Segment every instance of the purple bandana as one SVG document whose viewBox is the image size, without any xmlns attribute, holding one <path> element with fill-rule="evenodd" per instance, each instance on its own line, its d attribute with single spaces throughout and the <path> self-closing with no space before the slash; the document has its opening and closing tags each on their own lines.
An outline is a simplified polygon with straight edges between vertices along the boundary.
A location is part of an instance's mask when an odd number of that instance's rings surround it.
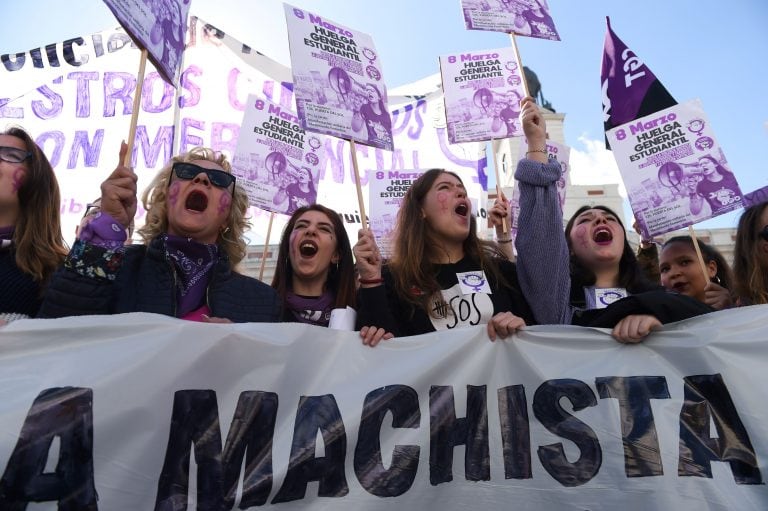
<svg viewBox="0 0 768 511">
<path fill-rule="evenodd" d="M 218 244 L 202 244 L 188 238 L 163 234 L 162 238 L 165 243 L 167 257 L 173 262 L 179 279 L 178 298 L 178 315 L 182 316 L 201 306 L 210 277 L 211 270 L 218 258 Z"/>
<path fill-rule="evenodd" d="M 287 307 L 294 319 L 298 322 L 312 324 L 319 326 L 327 327 L 330 320 L 330 315 L 333 308 L 335 299 L 331 291 L 327 290 L 317 297 L 307 297 L 295 294 L 290 291 L 287 292 L 286 301 Z"/>
</svg>

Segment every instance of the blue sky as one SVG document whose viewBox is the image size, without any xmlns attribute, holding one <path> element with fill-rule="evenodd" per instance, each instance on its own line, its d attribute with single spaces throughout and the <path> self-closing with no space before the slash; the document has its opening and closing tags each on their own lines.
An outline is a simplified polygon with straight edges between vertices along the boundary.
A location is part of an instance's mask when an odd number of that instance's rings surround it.
<svg viewBox="0 0 768 511">
<path fill-rule="evenodd" d="M 762 153 L 768 146 L 768 102 L 765 97 L 768 80 L 768 3 L 764 0 L 645 0 L 634 2 L 618 0 L 549 0 L 550 8 L 563 41 L 557 42 L 518 37 L 522 62 L 538 74 L 544 95 L 558 112 L 565 113 L 565 142 L 571 146 L 574 183 L 619 182 L 613 159 L 602 147 L 603 138 L 599 72 L 605 31 L 605 16 L 610 16 L 614 31 L 650 68 L 679 102 L 701 98 L 722 148 L 744 191 L 768 185 L 768 166 Z M 383 60 L 386 79 L 389 89 L 438 72 L 437 57 L 445 54 L 507 46 L 510 40 L 505 34 L 465 30 L 458 0 L 294 0 L 292 4 L 372 35 Z M 2 2 L 0 17 L 4 21 L 0 36 L 0 53 L 23 51 L 78 35 L 95 32 L 117 24 L 107 7 L 99 0 L 26 0 L 22 2 Z M 288 46 L 281 1 L 274 0 L 192 0 L 192 12 L 271 57 L 288 65 Z M 728 227 L 736 224 L 737 212 L 702 223 L 700 227 Z"/>
</svg>

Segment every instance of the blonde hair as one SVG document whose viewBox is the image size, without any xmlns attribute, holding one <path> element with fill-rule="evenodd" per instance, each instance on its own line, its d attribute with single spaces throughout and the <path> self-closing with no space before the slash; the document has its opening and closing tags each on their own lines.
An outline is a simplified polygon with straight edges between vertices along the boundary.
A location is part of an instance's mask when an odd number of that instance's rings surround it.
<svg viewBox="0 0 768 511">
<path fill-rule="evenodd" d="M 167 204 L 169 183 L 173 164 L 177 162 L 193 162 L 199 160 L 206 160 L 217 164 L 225 171 L 231 174 L 231 166 L 225 155 L 208 148 L 196 147 L 187 152 L 173 157 L 157 174 L 142 195 L 142 203 L 147 212 L 145 225 L 137 231 L 145 244 L 168 230 Z M 236 183 L 233 192 L 229 215 L 223 229 L 218 233 L 217 244 L 228 255 L 230 267 L 233 271 L 236 266 L 246 255 L 246 249 L 247 245 L 244 238 L 244 231 L 250 227 L 246 214 L 249 204 L 246 192 Z"/>
</svg>

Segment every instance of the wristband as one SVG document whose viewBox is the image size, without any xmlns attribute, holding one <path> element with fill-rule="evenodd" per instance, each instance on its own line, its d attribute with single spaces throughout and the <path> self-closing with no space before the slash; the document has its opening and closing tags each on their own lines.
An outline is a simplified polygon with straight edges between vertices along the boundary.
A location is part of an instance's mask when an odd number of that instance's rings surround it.
<svg viewBox="0 0 768 511">
<path fill-rule="evenodd" d="M 497 243 L 500 244 L 512 243 L 512 239 L 510 238 L 508 239 L 497 239 Z"/>
<path fill-rule="evenodd" d="M 365 285 L 380 284 L 384 283 L 384 279 L 382 278 L 366 279 L 359 278 L 361 279 L 358 279 L 359 283 Z"/>
</svg>

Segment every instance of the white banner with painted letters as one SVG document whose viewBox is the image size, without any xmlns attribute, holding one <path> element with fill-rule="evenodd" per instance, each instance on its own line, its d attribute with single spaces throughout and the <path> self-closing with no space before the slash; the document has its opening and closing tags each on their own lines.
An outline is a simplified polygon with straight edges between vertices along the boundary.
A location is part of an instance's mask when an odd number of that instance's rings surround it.
<svg viewBox="0 0 768 511">
<path fill-rule="evenodd" d="M 388 341 L 373 349 L 361 345 L 357 334 L 297 324 L 199 324 L 148 314 L 18 321 L 0 329 L 0 509 L 24 509 L 33 502 L 41 509 L 131 511 L 196 509 L 202 511 L 279 505 L 280 509 L 382 510 L 386 509 L 667 510 L 755 510 L 768 508 L 768 412 L 763 391 L 768 387 L 768 305 L 723 311 L 664 327 L 639 345 L 620 345 L 604 330 L 565 326 L 530 327 L 506 341 L 489 342 L 483 326 Z"/>
</svg>

